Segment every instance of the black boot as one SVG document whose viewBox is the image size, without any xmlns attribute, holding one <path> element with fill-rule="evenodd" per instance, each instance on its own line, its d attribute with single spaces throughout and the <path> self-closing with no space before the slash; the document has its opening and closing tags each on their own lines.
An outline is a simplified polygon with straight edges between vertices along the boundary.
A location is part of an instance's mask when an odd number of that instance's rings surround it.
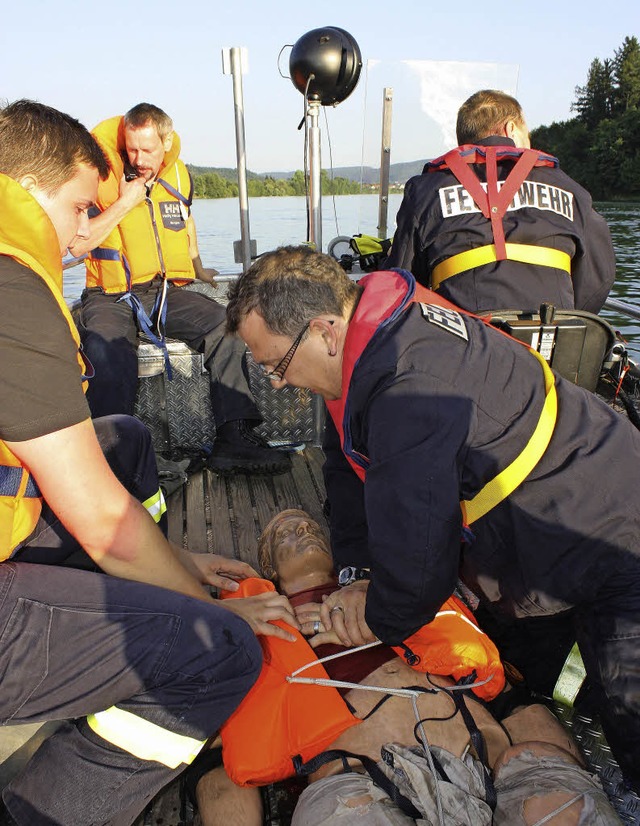
<svg viewBox="0 0 640 826">
<path fill-rule="evenodd" d="M 222 473 L 244 472 L 249 473 L 280 473 L 288 471 L 292 465 L 288 453 L 267 446 L 267 442 L 254 432 L 250 423 L 245 420 L 236 420 L 222 424 L 217 431 L 212 451 L 207 461 L 209 469 Z"/>
</svg>

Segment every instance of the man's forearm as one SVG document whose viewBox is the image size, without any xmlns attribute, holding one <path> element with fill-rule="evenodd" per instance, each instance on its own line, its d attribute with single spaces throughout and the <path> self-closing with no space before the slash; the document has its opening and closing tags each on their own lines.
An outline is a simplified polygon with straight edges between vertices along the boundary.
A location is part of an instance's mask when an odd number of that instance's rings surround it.
<svg viewBox="0 0 640 826">
<path fill-rule="evenodd" d="M 90 234 L 88 238 L 84 239 L 78 238 L 69 249 L 72 254 L 77 257 L 84 255 L 99 246 L 115 228 L 123 218 L 127 215 L 131 208 L 120 198 L 101 213 L 90 219 L 89 224 Z"/>
<path fill-rule="evenodd" d="M 73 246 L 69 248 L 72 254 L 77 257 L 84 255 L 101 244 L 129 212 L 145 200 L 147 193 L 147 184 L 141 176 L 128 181 L 121 180 L 118 198 L 109 206 L 97 215 L 90 219 L 89 224 L 90 233 L 88 239 L 77 239 Z"/>
</svg>

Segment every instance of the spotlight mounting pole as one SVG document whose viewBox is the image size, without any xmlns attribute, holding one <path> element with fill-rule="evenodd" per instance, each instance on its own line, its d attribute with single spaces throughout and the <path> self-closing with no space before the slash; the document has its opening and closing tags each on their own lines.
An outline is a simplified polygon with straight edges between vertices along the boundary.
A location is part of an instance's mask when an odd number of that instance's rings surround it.
<svg viewBox="0 0 640 826">
<path fill-rule="evenodd" d="M 307 112 L 309 123 L 309 206 L 310 213 L 309 220 L 309 241 L 318 252 L 322 252 L 322 218 L 321 195 L 321 138 L 319 124 L 320 102 L 316 100 L 309 100 Z"/>
</svg>

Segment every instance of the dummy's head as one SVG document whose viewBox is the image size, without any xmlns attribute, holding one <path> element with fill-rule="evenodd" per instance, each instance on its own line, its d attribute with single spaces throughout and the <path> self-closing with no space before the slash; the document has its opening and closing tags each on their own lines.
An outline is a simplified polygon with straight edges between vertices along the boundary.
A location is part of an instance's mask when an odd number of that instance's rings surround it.
<svg viewBox="0 0 640 826">
<path fill-rule="evenodd" d="M 173 144 L 174 135 L 172 119 L 162 110 L 158 107 L 148 103 L 139 103 L 126 113 L 123 118 L 123 128 L 125 148 L 129 161 L 139 176 L 143 177 L 147 181 L 154 179 L 162 167 L 166 153 L 170 151 Z"/>
<path fill-rule="evenodd" d="M 529 134 L 522 108 L 517 100 L 504 92 L 493 90 L 481 90 L 470 97 L 463 103 L 458 112 L 456 128 L 458 145 L 475 144 L 482 139 L 492 136 L 503 136 L 512 139 L 518 148 L 530 148 Z"/>
<path fill-rule="evenodd" d="M 290 594 L 300 590 L 329 583 L 333 578 L 333 562 L 327 538 L 321 526 L 304 511 L 296 509 L 289 509 L 281 512 L 272 518 L 262 533 L 258 545 L 258 561 L 263 576 L 276 584 L 283 593 Z"/>
<path fill-rule="evenodd" d="M 62 254 L 74 238 L 88 230 L 87 208 L 96 200 L 98 181 L 107 177 L 109 170 L 107 162 L 97 142 L 86 128 L 74 118 L 51 107 L 31 100 L 19 100 L 0 110 L 0 172 L 12 178 L 33 196 L 47 213 L 57 232 Z"/>
</svg>

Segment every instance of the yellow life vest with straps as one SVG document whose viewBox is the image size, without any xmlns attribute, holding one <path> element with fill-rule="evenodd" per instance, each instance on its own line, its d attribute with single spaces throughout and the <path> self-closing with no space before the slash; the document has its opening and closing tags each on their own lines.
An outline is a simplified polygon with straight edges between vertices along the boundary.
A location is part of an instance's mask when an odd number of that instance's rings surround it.
<svg viewBox="0 0 640 826">
<path fill-rule="evenodd" d="M 78 347 L 78 360 L 80 375 L 84 374 L 84 362 L 80 353 L 80 337 L 62 294 L 62 267 L 59 243 L 56 232 L 47 215 L 37 202 L 23 187 L 10 177 L 0 174 L 0 212 L 8 218 L 0 223 L 0 255 L 9 256 L 41 277 L 49 288 L 69 326 L 71 334 Z M 4 441 L 0 440 L 0 561 L 9 557 L 14 548 L 33 531 L 42 510 L 42 500 L 37 484 L 27 469 L 9 448 Z M 86 391 L 86 380 L 82 385 Z"/>
<path fill-rule="evenodd" d="M 131 210 L 119 223 L 99 246 L 90 252 L 86 260 L 87 287 L 100 287 L 107 293 L 127 293 L 133 285 L 149 282 L 157 275 L 181 284 L 191 281 L 196 277 L 189 251 L 187 224 L 193 195 L 191 178 L 185 164 L 179 159 L 180 141 L 178 135 L 174 133 L 172 147 L 166 154 L 157 178 L 150 187 L 146 199 Z M 119 116 L 103 121 L 93 131 L 110 164 L 111 171 L 106 181 L 100 182 L 97 203 L 100 210 L 108 208 L 118 199 L 120 183 L 124 169 L 125 146 L 123 128 L 123 118 Z"/>
</svg>

